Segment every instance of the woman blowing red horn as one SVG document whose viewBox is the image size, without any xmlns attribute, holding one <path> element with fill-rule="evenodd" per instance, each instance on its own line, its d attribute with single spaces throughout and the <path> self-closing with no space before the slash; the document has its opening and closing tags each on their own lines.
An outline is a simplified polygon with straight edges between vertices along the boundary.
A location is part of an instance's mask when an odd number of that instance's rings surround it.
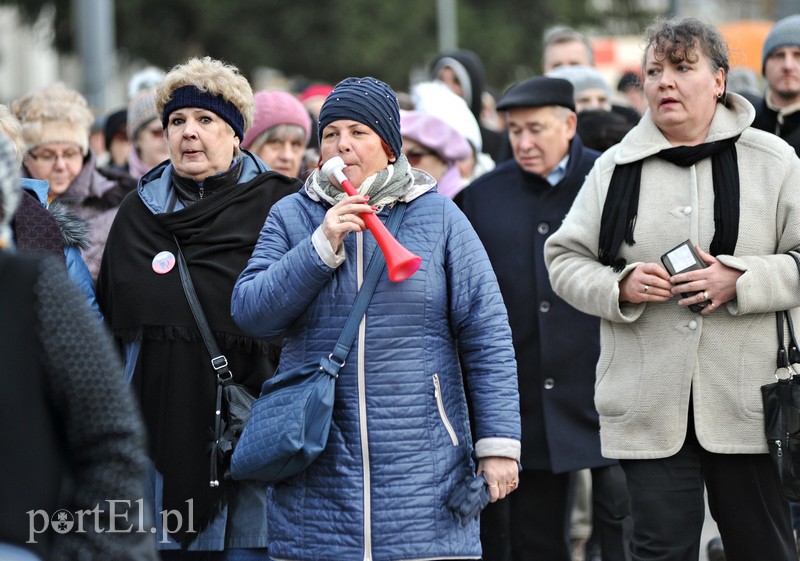
<svg viewBox="0 0 800 561">
<path fill-rule="evenodd" d="M 421 258 L 413 254 L 399 244 L 376 215 L 372 213 L 365 213 L 359 217 L 364 221 L 366 228 L 371 231 L 385 256 L 389 277 L 392 281 L 399 282 L 405 280 L 416 272 L 421 264 Z M 348 195 L 354 196 L 359 194 L 342 170 L 347 166 L 339 155 L 329 159 L 321 169 L 322 173 L 330 179 L 334 178 Z"/>
<path fill-rule="evenodd" d="M 402 152 L 398 104 L 392 88 L 373 78 L 349 78 L 337 85 L 322 107 L 319 125 L 322 163 L 338 155 L 345 162 L 344 175 L 359 192 L 349 196 L 317 170 L 309 177 L 303 190 L 282 200 L 271 210 L 252 257 L 233 290 L 232 314 L 239 327 L 258 338 L 284 337 L 281 370 L 327 355 L 342 329 L 369 259 L 379 249 L 360 214 L 374 214 L 383 221 L 396 203 L 407 204 L 396 240 L 423 260 L 420 270 L 400 284 L 382 275 L 355 341 L 337 380 L 333 421 L 327 447 L 312 465 L 298 475 L 273 486 L 269 499 L 269 551 L 272 558 L 321 561 L 347 559 L 475 559 L 481 556 L 477 510 L 447 502 L 464 491 L 465 483 L 484 482 L 484 501 L 502 499 L 517 486 L 520 430 L 516 368 L 506 312 L 491 265 L 471 225 L 450 199 L 437 193 L 432 177 L 411 167 Z M 466 390 L 472 409 L 475 427 L 470 427 Z"/>
</svg>

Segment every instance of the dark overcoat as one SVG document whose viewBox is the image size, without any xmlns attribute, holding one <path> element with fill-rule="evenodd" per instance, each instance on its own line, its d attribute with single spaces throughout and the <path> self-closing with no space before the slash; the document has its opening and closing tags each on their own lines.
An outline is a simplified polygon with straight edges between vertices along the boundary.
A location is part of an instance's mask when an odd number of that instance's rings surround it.
<svg viewBox="0 0 800 561">
<path fill-rule="evenodd" d="M 470 220 L 484 245 L 496 274 L 508 312 L 518 366 L 522 422 L 522 468 L 550 470 L 557 473 L 614 464 L 601 456 L 598 417 L 594 404 L 595 367 L 599 354 L 599 319 L 576 310 L 553 292 L 544 260 L 544 242 L 559 227 L 599 153 L 584 146 L 577 135 L 572 141 L 565 178 L 553 187 L 541 176 L 526 172 L 513 160 L 504 162 L 462 191 L 457 202 Z"/>
</svg>

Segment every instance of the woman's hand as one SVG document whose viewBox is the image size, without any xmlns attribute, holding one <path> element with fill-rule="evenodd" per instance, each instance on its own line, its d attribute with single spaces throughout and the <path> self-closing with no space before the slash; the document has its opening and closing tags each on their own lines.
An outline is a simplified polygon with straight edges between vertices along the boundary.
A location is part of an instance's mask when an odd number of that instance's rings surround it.
<svg viewBox="0 0 800 561">
<path fill-rule="evenodd" d="M 645 302 L 664 302 L 670 299 L 673 295 L 669 274 L 661 265 L 652 262 L 640 264 L 627 275 L 620 283 L 619 301 L 637 304 Z"/>
<path fill-rule="evenodd" d="M 703 251 L 699 246 L 695 246 L 698 254 L 708 267 L 679 274 L 673 276 L 669 279 L 674 285 L 672 289 L 673 294 L 695 292 L 699 293 L 679 300 L 678 305 L 685 307 L 693 304 L 697 304 L 710 299 L 710 303 L 699 313 L 706 316 L 714 312 L 719 306 L 736 297 L 736 282 L 743 273 L 742 271 L 725 266 L 713 256 Z"/>
<path fill-rule="evenodd" d="M 342 242 L 347 233 L 351 231 L 363 231 L 366 227 L 365 223 L 359 214 L 366 213 L 375 213 L 375 209 L 367 204 L 369 196 L 355 195 L 346 197 L 334 205 L 327 211 L 322 224 L 322 232 L 328 240 L 334 252 L 338 252 Z"/>
<path fill-rule="evenodd" d="M 483 475 L 488 484 L 490 495 L 490 502 L 494 502 L 505 497 L 518 487 L 519 481 L 519 470 L 517 462 L 511 458 L 501 457 L 484 457 L 479 462 L 477 472 L 478 475 Z"/>
</svg>

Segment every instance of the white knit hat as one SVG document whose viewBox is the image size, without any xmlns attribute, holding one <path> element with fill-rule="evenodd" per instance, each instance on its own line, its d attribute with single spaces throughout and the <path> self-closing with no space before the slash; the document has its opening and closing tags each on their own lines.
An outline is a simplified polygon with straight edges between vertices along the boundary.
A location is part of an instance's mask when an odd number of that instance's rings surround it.
<svg viewBox="0 0 800 561">
<path fill-rule="evenodd" d="M 86 100 L 80 93 L 61 83 L 57 83 L 14 101 L 10 107 L 22 124 L 22 135 L 28 151 L 42 144 L 59 142 L 76 144 L 84 154 L 88 153 L 90 129 L 94 119 Z"/>
<path fill-rule="evenodd" d="M 482 152 L 482 137 L 478 122 L 464 99 L 452 92 L 443 82 L 437 81 L 419 83 L 414 86 L 411 92 L 415 110 L 434 115 L 449 125 L 468 140 L 477 153 Z"/>
</svg>

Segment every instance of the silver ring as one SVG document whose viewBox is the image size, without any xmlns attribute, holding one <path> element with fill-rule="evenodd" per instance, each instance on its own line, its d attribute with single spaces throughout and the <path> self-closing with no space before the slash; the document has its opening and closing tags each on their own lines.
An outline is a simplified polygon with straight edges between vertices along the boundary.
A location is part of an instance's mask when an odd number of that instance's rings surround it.
<svg viewBox="0 0 800 561">
<path fill-rule="evenodd" d="M 341 214 L 343 215 L 339 215 L 338 218 L 340 223 L 344 223 L 346 221 L 345 219 L 345 215 Z"/>
<path fill-rule="evenodd" d="M 702 292 L 702 298 L 703 300 L 707 300 L 709 299 L 709 295 L 707 291 L 708 290 L 706 290 Z"/>
<path fill-rule="evenodd" d="M 644 285 L 644 293 L 648 293 L 649 291 L 649 287 L 648 285 Z"/>
</svg>

